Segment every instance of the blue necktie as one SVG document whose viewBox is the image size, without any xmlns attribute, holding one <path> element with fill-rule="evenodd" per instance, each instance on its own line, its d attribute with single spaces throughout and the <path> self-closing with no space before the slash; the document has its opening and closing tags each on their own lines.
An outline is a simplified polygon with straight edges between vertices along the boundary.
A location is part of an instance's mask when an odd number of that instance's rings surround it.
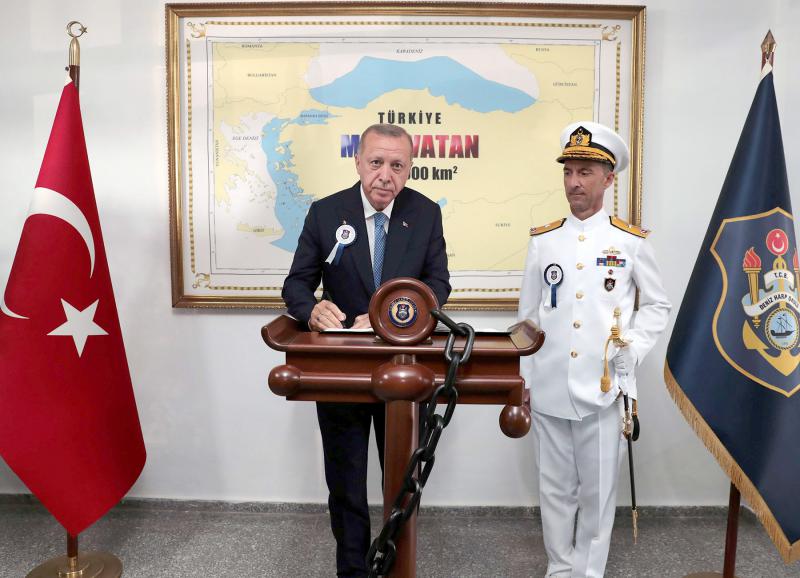
<svg viewBox="0 0 800 578">
<path fill-rule="evenodd" d="M 386 215 L 381 212 L 374 213 L 374 224 L 375 228 L 373 268 L 374 283 L 376 290 L 380 285 L 381 281 L 383 258 L 384 258 L 386 239 L 386 233 L 384 228 L 384 224 L 387 219 Z"/>
</svg>

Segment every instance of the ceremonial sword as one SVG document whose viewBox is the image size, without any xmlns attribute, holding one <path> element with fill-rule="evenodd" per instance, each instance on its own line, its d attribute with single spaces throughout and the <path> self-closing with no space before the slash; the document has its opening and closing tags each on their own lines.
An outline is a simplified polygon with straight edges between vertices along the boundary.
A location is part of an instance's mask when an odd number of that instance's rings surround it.
<svg viewBox="0 0 800 578">
<path fill-rule="evenodd" d="M 639 424 L 637 412 L 637 401 L 633 399 L 632 408 L 633 412 L 631 415 L 631 405 L 627 394 L 623 394 L 624 415 L 623 422 L 623 434 L 627 440 L 629 469 L 631 488 L 633 535 L 634 545 L 638 541 L 638 513 L 636 503 L 634 468 L 633 455 L 633 442 L 639 438 Z M 621 337 L 619 325 L 619 319 L 622 314 L 618 306 L 614 311 L 614 324 L 605 345 L 604 362 L 604 374 L 601 378 L 601 391 L 607 393 L 611 388 L 611 382 L 608 361 L 608 345 L 612 342 L 619 347 L 624 347 L 630 344 Z M 627 375 L 621 375 L 620 378 L 625 380 L 627 386 Z"/>
<path fill-rule="evenodd" d="M 636 502 L 636 497 L 633 456 L 633 441 L 638 440 L 639 428 L 635 398 L 633 401 L 633 411 L 632 415 L 629 406 L 629 398 L 627 394 L 623 394 L 624 411 L 625 411 L 623 435 L 626 437 L 628 450 L 628 460 L 631 489 L 631 508 L 633 528 L 633 536 L 634 544 L 637 544 L 638 534 L 638 514 Z"/>
</svg>

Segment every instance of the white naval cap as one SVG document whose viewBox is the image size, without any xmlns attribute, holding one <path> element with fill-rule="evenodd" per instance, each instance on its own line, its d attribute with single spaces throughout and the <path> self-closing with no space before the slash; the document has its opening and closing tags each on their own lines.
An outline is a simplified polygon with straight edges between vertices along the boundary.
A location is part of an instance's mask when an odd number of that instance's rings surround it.
<svg viewBox="0 0 800 578">
<path fill-rule="evenodd" d="M 563 152 L 556 160 L 561 163 L 569 159 L 598 161 L 611 163 L 614 173 L 622 172 L 628 166 L 630 157 L 628 146 L 618 134 L 604 125 L 590 121 L 581 121 L 569 124 L 562 132 L 560 139 Z"/>
</svg>

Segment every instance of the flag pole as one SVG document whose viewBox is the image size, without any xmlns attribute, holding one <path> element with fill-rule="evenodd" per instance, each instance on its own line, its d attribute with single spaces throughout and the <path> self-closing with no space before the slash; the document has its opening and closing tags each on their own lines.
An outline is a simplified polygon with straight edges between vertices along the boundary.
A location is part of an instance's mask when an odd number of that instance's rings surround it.
<svg viewBox="0 0 800 578">
<path fill-rule="evenodd" d="M 741 494 L 734 484 L 730 483 L 728 523 L 726 537 L 723 573 L 723 578 L 735 578 L 734 574 L 736 562 L 737 544 L 740 504 Z"/>
<path fill-rule="evenodd" d="M 712 578 L 716 577 L 735 578 L 735 572 L 740 504 L 741 500 L 741 493 L 732 481 L 730 487 L 727 525 L 725 547 L 723 573 L 708 572 L 688 574 L 685 578 Z M 762 76 L 774 66 L 774 55 L 776 43 L 770 29 L 761 44 L 761 70 Z"/>
<path fill-rule="evenodd" d="M 85 552 L 79 556 L 78 541 L 78 535 L 73 535 L 67 531 L 67 555 L 53 558 L 38 566 L 27 574 L 26 578 L 119 578 L 122 573 L 122 565 L 120 560 L 108 552 Z M 80 69 L 80 47 L 78 38 L 87 32 L 87 28 L 77 21 L 71 21 L 66 25 L 67 34 L 71 37 L 67 70 L 76 90 L 79 89 Z"/>
<path fill-rule="evenodd" d="M 723 573 L 715 572 L 704 572 L 688 574 L 684 578 L 735 578 L 735 570 L 737 546 L 740 500 L 741 495 L 739 491 L 733 483 L 730 484 L 729 505 L 725 545 Z"/>
</svg>

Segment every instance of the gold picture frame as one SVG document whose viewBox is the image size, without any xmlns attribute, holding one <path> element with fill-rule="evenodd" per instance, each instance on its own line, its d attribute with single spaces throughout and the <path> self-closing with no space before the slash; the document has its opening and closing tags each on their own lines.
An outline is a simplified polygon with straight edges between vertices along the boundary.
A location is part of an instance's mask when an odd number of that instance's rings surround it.
<svg viewBox="0 0 800 578">
<path fill-rule="evenodd" d="M 645 6 L 625 6 L 450 2 L 305 2 L 279 3 L 166 4 L 166 62 L 172 300 L 175 307 L 282 308 L 280 291 L 306 205 L 315 198 L 349 187 L 358 179 L 352 164 L 353 137 L 369 125 L 405 111 L 406 127 L 415 138 L 415 173 L 407 184 L 438 200 L 443 208 L 453 290 L 447 308 L 461 310 L 516 310 L 529 227 L 553 220 L 556 210 L 566 210 L 559 168 L 554 162 L 560 126 L 589 117 L 610 126 L 627 138 L 631 151 L 631 167 L 617 178 L 606 209 L 638 225 L 641 221 L 645 26 Z M 389 85 L 370 102 L 381 102 L 380 112 L 369 104 L 337 101 L 344 95 L 351 99 L 364 90 L 342 87 L 334 83 L 366 62 L 403 66 L 387 77 L 414 79 Z M 437 111 L 454 122 L 422 127 L 410 126 L 411 104 L 416 122 Z M 443 88 L 438 83 L 467 74 L 479 89 Z M 317 154 L 325 141 L 328 153 L 341 146 L 337 154 Z M 304 110 L 297 102 L 313 103 Z"/>
</svg>

